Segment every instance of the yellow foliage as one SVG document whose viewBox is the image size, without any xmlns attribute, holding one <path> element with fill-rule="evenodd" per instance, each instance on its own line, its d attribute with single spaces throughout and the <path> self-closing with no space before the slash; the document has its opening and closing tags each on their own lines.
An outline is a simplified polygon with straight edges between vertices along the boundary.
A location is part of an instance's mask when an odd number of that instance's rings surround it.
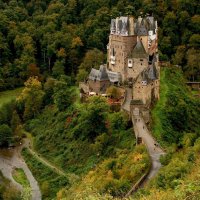
<svg viewBox="0 0 200 200">
<path fill-rule="evenodd" d="M 38 77 L 30 77 L 25 83 L 25 87 L 30 88 L 42 89 L 42 85 L 40 81 L 39 82 Z"/>
<path fill-rule="evenodd" d="M 66 53 L 64 48 L 59 48 L 61 49 L 57 52 L 57 56 L 60 58 L 65 58 L 66 57 Z"/>
<path fill-rule="evenodd" d="M 140 161 L 143 157 L 143 155 L 141 154 L 136 154 L 136 156 L 135 154 L 133 158 L 134 162 Z"/>
<path fill-rule="evenodd" d="M 73 48 L 77 48 L 78 47 L 83 46 L 83 44 L 80 37 L 77 37 L 72 39 L 72 43 L 71 47 Z"/>
<path fill-rule="evenodd" d="M 17 101 L 22 101 L 26 99 L 29 95 L 32 90 L 40 90 L 42 89 L 42 85 L 40 81 L 39 82 L 38 77 L 31 77 L 24 83 L 25 87 L 22 92 L 20 96 L 17 99 Z"/>
</svg>

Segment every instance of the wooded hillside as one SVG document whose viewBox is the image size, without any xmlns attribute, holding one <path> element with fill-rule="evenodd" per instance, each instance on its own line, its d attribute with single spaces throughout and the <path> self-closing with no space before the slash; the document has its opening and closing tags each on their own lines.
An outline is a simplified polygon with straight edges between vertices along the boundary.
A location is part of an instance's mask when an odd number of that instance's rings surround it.
<svg viewBox="0 0 200 200">
<path fill-rule="evenodd" d="M 0 0 L 0 91 L 21 85 L 30 76 L 35 75 L 39 76 L 41 80 L 50 74 L 56 77 L 61 74 L 65 73 L 74 77 L 78 74 L 78 81 L 86 76 L 91 67 L 98 66 L 101 62 L 105 62 L 106 47 L 108 40 L 110 19 L 122 15 L 134 15 L 136 18 L 141 12 L 153 14 L 158 21 L 159 27 L 159 38 L 160 60 L 172 60 L 173 64 L 181 65 L 187 78 L 193 80 L 200 80 L 199 70 L 200 66 L 200 53 L 199 49 L 200 43 L 200 5 L 198 0 L 144 0 L 86 0 L 53 0 L 43 1 L 39 0 L 15 1 L 17 0 L 6 1 Z"/>
</svg>

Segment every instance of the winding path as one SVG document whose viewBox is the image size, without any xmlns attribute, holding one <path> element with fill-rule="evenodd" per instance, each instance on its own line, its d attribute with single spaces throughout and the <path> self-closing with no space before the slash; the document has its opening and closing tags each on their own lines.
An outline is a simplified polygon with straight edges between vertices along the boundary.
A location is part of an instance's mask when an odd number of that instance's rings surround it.
<svg viewBox="0 0 200 200">
<path fill-rule="evenodd" d="M 151 170 L 146 178 L 145 182 L 147 181 L 156 175 L 161 167 L 161 164 L 159 160 L 160 156 L 165 154 L 163 150 L 159 147 L 159 145 L 156 141 L 152 136 L 147 128 L 147 127 L 142 117 L 140 116 L 139 116 L 131 121 L 135 120 L 134 121 L 134 130 L 137 137 L 141 137 L 146 146 L 148 150 L 148 152 L 151 158 L 152 164 Z"/>
<path fill-rule="evenodd" d="M 142 180 L 142 183 L 143 185 L 156 175 L 161 167 L 161 164 L 159 160 L 161 155 L 163 155 L 165 154 L 163 150 L 162 150 L 157 142 L 153 137 L 149 131 L 142 117 L 143 116 L 133 116 L 133 115 L 129 117 L 131 117 L 133 124 L 134 131 L 136 136 L 136 138 L 140 137 L 146 146 L 147 149 L 152 162 L 151 168 L 148 174 L 144 180 Z M 127 88 L 126 91 L 126 95 L 124 104 L 122 105 L 122 109 L 128 112 L 130 116 L 130 103 L 132 99 L 132 92 L 130 88 Z M 133 188 L 132 187 L 128 194 L 130 195 L 133 190 Z M 136 185 L 132 186 L 135 187 L 135 186 Z"/>
<path fill-rule="evenodd" d="M 39 161 L 43 164 L 50 168 L 51 169 L 58 174 L 58 175 L 63 176 L 69 179 L 69 181 L 72 180 L 79 178 L 78 177 L 77 175 L 70 173 L 66 173 L 61 169 L 54 165 L 50 162 L 35 151 L 33 147 L 32 140 L 33 139 L 26 138 L 25 140 L 24 138 L 24 143 L 23 147 L 26 147 L 31 154 Z"/>
<path fill-rule="evenodd" d="M 23 187 L 13 179 L 12 174 L 12 170 L 15 168 L 21 168 L 23 169 L 26 176 L 29 181 L 31 189 L 32 200 L 41 200 L 41 193 L 37 182 L 33 176 L 31 172 L 21 156 L 21 151 L 24 146 L 24 144 L 19 147 L 14 148 L 13 150 L 8 150 L 12 152 L 12 156 L 8 157 L 0 155 L 0 168 L 4 176 L 7 178 L 21 191 L 23 190 Z"/>
</svg>

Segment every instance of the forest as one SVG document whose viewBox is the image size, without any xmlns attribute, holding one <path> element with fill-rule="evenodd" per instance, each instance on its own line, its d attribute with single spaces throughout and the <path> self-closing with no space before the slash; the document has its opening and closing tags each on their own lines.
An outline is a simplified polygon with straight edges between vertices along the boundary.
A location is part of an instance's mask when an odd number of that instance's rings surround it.
<svg viewBox="0 0 200 200">
<path fill-rule="evenodd" d="M 181 67 L 187 80 L 196 81 L 200 79 L 200 53 L 199 49 L 200 43 L 200 5 L 198 0 L 104 0 L 65 0 L 31 1 L 14 0 L 6 1 L 0 0 L 0 90 L 12 89 L 21 85 L 31 76 L 38 76 L 42 82 L 50 75 L 56 78 L 64 73 L 72 77 L 74 81 L 84 79 L 92 67 L 98 67 L 102 62 L 106 62 L 106 46 L 108 42 L 110 19 L 122 15 L 132 15 L 136 17 L 147 13 L 153 14 L 158 21 L 159 29 L 159 48 L 161 61 L 169 61 Z"/>
<path fill-rule="evenodd" d="M 83 103 L 80 99 L 77 83 L 86 78 L 91 68 L 98 68 L 100 64 L 106 63 L 106 53 L 111 19 L 121 15 L 132 15 L 136 17 L 147 14 L 153 15 L 158 21 L 159 31 L 159 58 L 161 62 L 171 63 L 168 68 L 161 68 L 161 79 L 160 100 L 152 107 L 151 114 L 152 118 L 149 129 L 167 153 L 160 159 L 163 167 L 146 188 L 138 190 L 134 198 L 139 199 L 185 199 L 192 196 L 194 199 L 199 197 L 199 179 L 200 125 L 199 112 L 200 102 L 185 84 L 186 81 L 200 81 L 200 7 L 199 0 L 77 0 L 25 0 L 14 0 L 6 1 L 0 0 L 0 90 L 1 94 L 0 107 L 0 147 L 7 147 L 19 142 L 21 138 L 32 136 L 33 148 L 39 156 L 53 163 L 67 175 L 65 176 L 60 175 L 32 155 L 27 147 L 23 150 L 22 155 L 40 186 L 43 199 L 63 198 L 72 199 L 116 199 L 125 196 L 131 187 L 150 167 L 150 158 L 144 145 L 136 145 L 132 124 L 125 113 L 113 110 L 108 104 L 106 99 L 102 97 L 91 97 Z M 0 199 L 10 193 L 6 188 L 7 181 L 0 173 L 0 181 L 5 183 L 0 188 Z"/>
</svg>

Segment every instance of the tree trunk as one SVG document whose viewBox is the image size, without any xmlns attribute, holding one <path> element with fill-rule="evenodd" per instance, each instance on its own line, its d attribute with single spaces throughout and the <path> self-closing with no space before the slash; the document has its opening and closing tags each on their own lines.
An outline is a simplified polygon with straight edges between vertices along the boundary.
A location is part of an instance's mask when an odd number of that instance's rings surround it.
<svg viewBox="0 0 200 200">
<path fill-rule="evenodd" d="M 51 71 L 51 66 L 50 68 L 51 64 L 51 57 L 49 57 L 48 60 L 48 66 L 49 74 Z"/>
</svg>

